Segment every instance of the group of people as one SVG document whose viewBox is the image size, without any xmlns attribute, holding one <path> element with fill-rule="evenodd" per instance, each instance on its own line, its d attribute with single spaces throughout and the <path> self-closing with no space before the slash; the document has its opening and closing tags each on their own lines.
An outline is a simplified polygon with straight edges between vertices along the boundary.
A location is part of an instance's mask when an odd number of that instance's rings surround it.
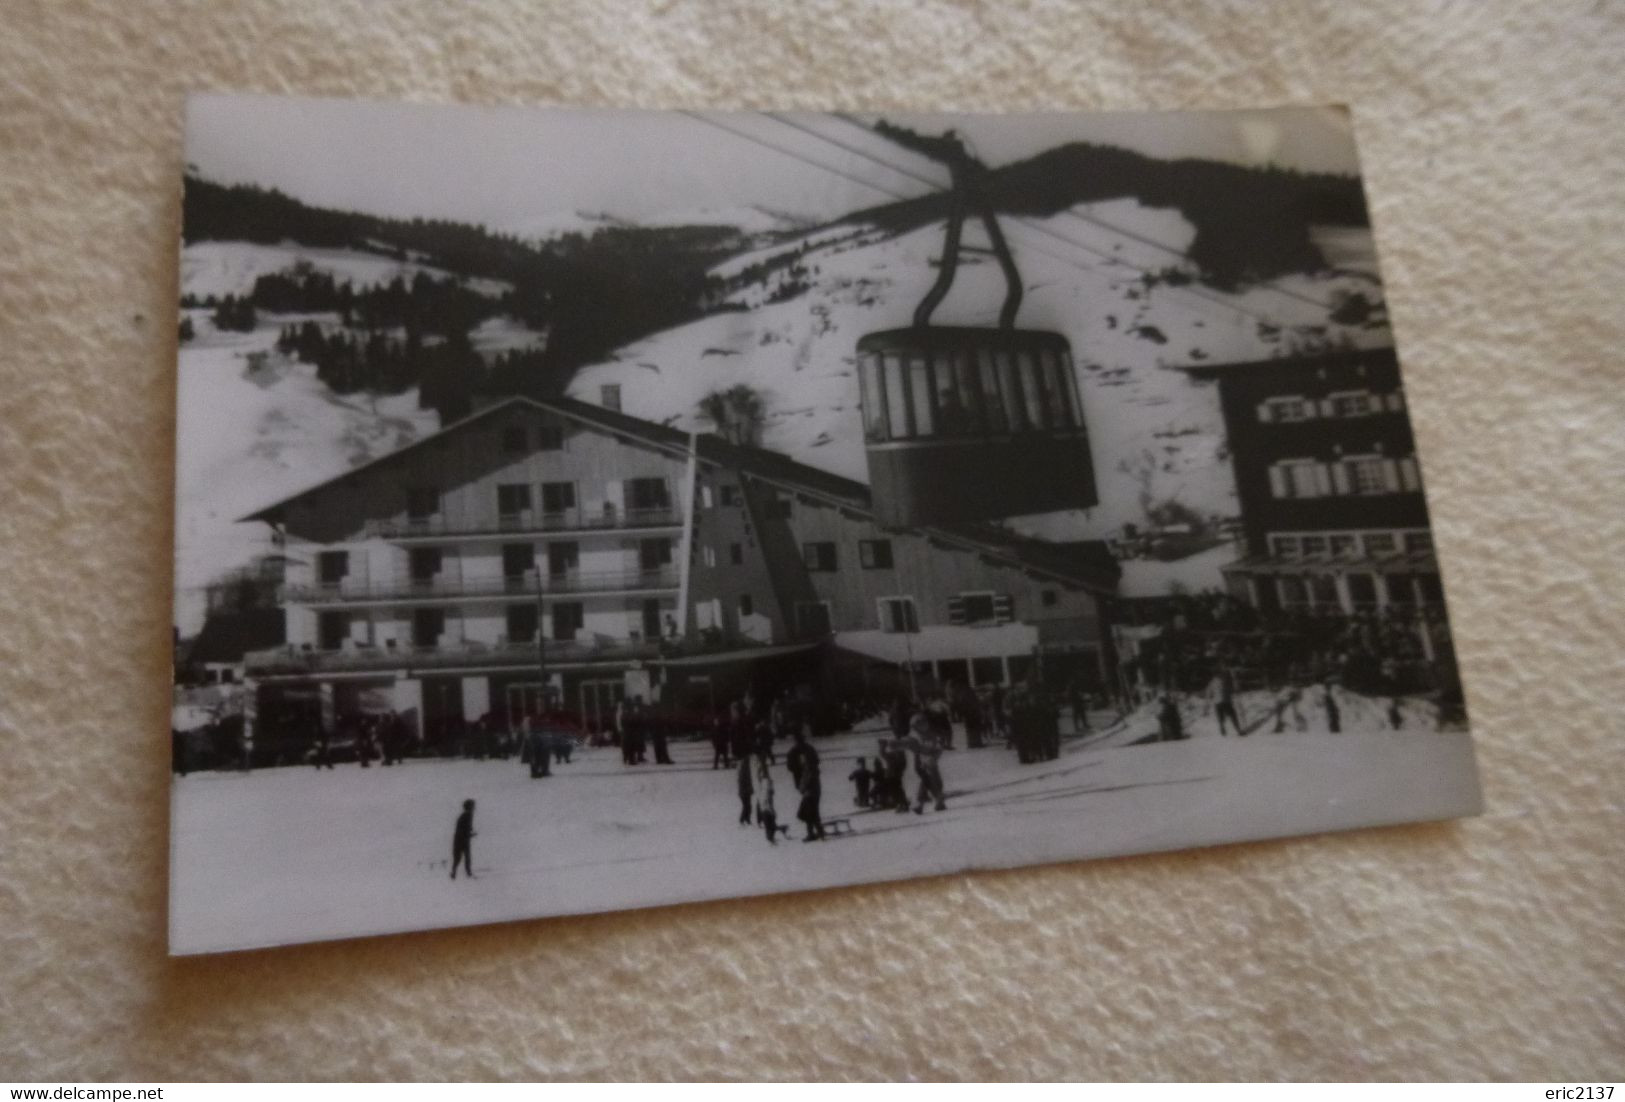
<svg viewBox="0 0 1625 1102">
<path fill-rule="evenodd" d="M 640 695 L 617 702 L 611 721 L 614 740 L 620 748 L 623 764 L 637 765 L 646 763 L 652 746 L 655 764 L 670 765 L 674 763 L 669 753 L 669 732 L 664 717 L 655 715 Z"/>
<path fill-rule="evenodd" d="M 761 826 L 768 841 L 776 846 L 780 832 L 788 834 L 788 826 L 779 825 L 769 739 L 769 753 L 755 752 L 748 749 L 737 757 L 735 768 L 740 806 L 739 825 L 751 826 L 753 814 L 756 825 Z M 787 753 L 785 764 L 798 797 L 796 817 L 805 827 L 804 843 L 822 840 L 828 837 L 822 814 L 822 785 L 820 755 L 803 730 L 792 731 L 792 744 Z"/>
</svg>

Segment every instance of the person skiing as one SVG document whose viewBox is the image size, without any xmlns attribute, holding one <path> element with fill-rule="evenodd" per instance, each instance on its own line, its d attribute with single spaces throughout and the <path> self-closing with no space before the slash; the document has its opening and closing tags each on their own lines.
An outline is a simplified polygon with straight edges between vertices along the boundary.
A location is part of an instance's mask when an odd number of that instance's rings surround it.
<svg viewBox="0 0 1625 1102">
<path fill-rule="evenodd" d="M 870 788 L 873 775 L 865 764 L 865 758 L 859 757 L 856 763 L 856 768 L 848 777 L 855 783 L 856 791 L 855 804 L 860 808 L 866 808 L 870 806 Z"/>
<path fill-rule="evenodd" d="M 1238 738 L 1243 734 L 1234 701 L 1235 682 L 1232 672 L 1227 668 L 1221 668 L 1217 677 L 1218 699 L 1215 709 L 1215 714 L 1219 725 L 1221 738 L 1225 735 L 1227 720 L 1235 729 Z"/>
<path fill-rule="evenodd" d="M 454 832 L 452 860 L 450 878 L 456 880 L 459 861 L 463 864 L 469 879 L 474 878 L 471 862 L 471 839 L 478 833 L 473 830 L 473 818 L 476 805 L 474 799 L 465 799 L 462 812 L 456 821 Z"/>
<path fill-rule="evenodd" d="M 751 775 L 751 761 L 747 758 L 740 760 L 737 771 L 737 789 L 741 804 L 739 821 L 740 825 L 749 826 L 751 821 L 752 798 L 754 791 Z"/>
<path fill-rule="evenodd" d="M 1324 688 L 1322 703 L 1326 713 L 1329 733 L 1340 733 L 1340 710 L 1334 698 L 1331 685 L 1327 684 Z"/>
<path fill-rule="evenodd" d="M 758 822 L 763 826 L 766 837 L 770 844 L 777 845 L 778 827 L 774 802 L 774 787 L 770 775 L 765 771 L 765 763 L 761 778 L 761 782 L 757 789 L 757 803 L 756 810 Z M 741 766 L 748 769 L 748 761 Z"/>
</svg>

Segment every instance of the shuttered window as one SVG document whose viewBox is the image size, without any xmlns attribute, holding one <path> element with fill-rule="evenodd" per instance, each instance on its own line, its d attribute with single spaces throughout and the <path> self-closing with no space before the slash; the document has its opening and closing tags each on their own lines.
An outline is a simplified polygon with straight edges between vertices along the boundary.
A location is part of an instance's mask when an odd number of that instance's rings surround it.
<svg viewBox="0 0 1625 1102">
<path fill-rule="evenodd" d="M 888 597 L 877 600 L 881 630 L 888 633 L 918 633 L 920 629 L 915 605 L 912 597 Z"/>
</svg>

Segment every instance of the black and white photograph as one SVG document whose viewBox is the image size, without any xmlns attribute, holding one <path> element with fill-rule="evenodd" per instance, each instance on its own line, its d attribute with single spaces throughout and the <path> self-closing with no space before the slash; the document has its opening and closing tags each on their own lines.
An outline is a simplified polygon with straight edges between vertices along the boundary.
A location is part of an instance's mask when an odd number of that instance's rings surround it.
<svg viewBox="0 0 1625 1102">
<path fill-rule="evenodd" d="M 790 113 L 471 107 L 204 94 L 188 101 L 180 251 L 169 939 L 175 955 L 777 893 L 1475 815 L 1482 801 L 1439 565 L 1348 111 L 1338 106 L 1124 114 Z"/>
</svg>

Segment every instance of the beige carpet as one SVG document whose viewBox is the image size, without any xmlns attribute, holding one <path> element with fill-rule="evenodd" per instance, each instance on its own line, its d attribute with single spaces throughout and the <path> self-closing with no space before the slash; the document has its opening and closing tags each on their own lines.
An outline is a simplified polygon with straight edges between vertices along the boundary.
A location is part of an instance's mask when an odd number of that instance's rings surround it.
<svg viewBox="0 0 1625 1102">
<path fill-rule="evenodd" d="M 1625 121 L 1625 6 L 1614 0 L 1508 3 L 1119 3 L 836 0 L 624 3 L 161 3 L 156 0 L 0 0 L 0 832 L 0 1079 L 695 1077 L 1518 1077 L 1582 1082 L 1625 1075 L 1625 650 Z M 1431 497 L 1490 809 L 1474 821 L 617 916 L 540 922 L 174 962 L 164 957 L 175 301 L 183 93 L 203 88 L 479 102 L 781 107 L 1110 108 L 1352 103 Z"/>
</svg>

